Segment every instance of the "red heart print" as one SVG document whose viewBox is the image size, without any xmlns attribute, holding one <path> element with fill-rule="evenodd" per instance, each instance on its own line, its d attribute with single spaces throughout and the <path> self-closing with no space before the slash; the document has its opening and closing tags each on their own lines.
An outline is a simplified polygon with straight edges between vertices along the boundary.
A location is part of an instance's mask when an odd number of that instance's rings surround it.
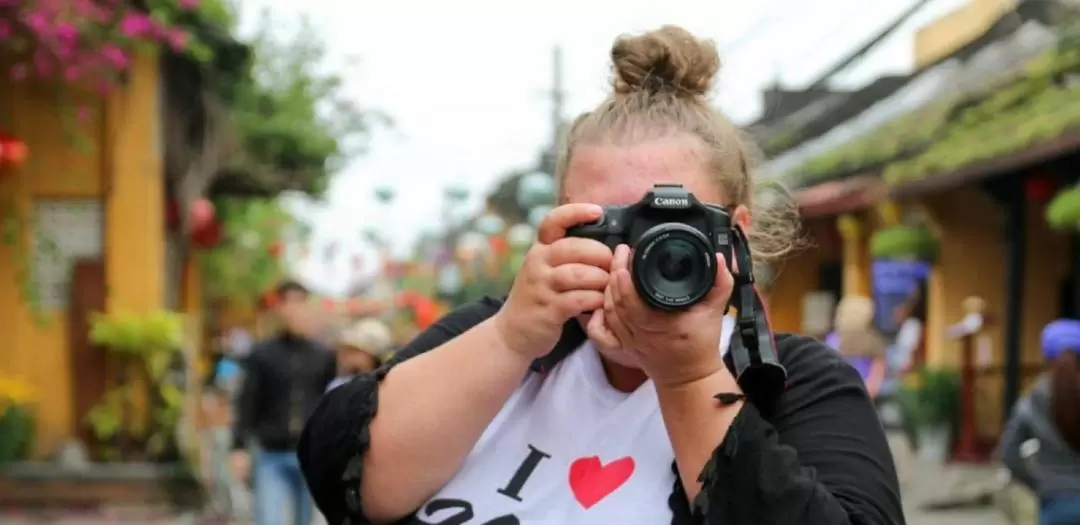
<svg viewBox="0 0 1080 525">
<path fill-rule="evenodd" d="M 622 457 L 603 466 L 598 456 L 579 458 L 571 464 L 569 472 L 569 484 L 576 499 L 585 509 L 589 509 L 619 488 L 631 477 L 635 467 L 634 459 L 630 457 Z"/>
</svg>

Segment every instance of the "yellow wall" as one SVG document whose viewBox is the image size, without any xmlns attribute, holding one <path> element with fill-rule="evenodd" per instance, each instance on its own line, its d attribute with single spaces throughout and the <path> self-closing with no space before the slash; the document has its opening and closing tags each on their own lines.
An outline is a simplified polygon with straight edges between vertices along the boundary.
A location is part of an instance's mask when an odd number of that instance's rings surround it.
<svg viewBox="0 0 1080 525">
<path fill-rule="evenodd" d="M 923 27 L 917 31 L 915 41 L 915 59 L 916 67 L 923 67 L 942 59 L 982 35 L 1005 13 L 1015 7 L 1017 0 L 970 0 L 967 4 Z"/>
<path fill-rule="evenodd" d="M 5 215 L 14 211 L 20 217 L 21 241 L 17 246 L 0 245 L 0 332 L 4 339 L 0 371 L 32 382 L 39 390 L 37 455 L 51 452 L 61 440 L 72 435 L 70 367 L 67 348 L 66 312 L 45 312 L 45 323 L 36 322 L 32 310 L 24 302 L 20 269 L 28 261 L 31 235 L 29 220 L 34 197 L 98 197 L 107 198 L 105 248 L 110 309 L 139 311 L 163 306 L 163 229 L 161 156 L 153 143 L 158 127 L 156 58 L 142 57 L 136 60 L 128 86 L 105 101 L 80 95 L 62 95 L 83 98 L 71 101 L 66 111 L 58 103 L 58 94 L 48 86 L 0 83 L 0 126 L 26 141 L 31 153 L 22 169 L 0 172 L 0 209 Z M 79 148 L 71 134 L 65 133 L 65 120 L 77 104 L 86 104 L 93 110 L 80 126 L 80 135 L 87 140 L 86 147 Z"/>
<path fill-rule="evenodd" d="M 974 187 L 966 187 L 929 197 L 924 201 L 947 242 L 941 242 L 939 258 L 928 285 L 927 360 L 931 366 L 959 366 L 961 343 L 946 338 L 947 327 L 963 319 L 962 301 L 973 294 L 983 298 L 988 302 L 990 322 L 985 331 L 992 348 L 990 366 L 1000 370 L 1004 362 L 1004 319 L 1006 315 L 1004 251 L 1001 237 L 1003 213 L 991 199 Z M 1060 248 L 1065 240 L 1047 229 L 1041 208 L 1031 207 L 1027 218 L 1028 244 L 1021 325 L 1021 343 L 1022 361 L 1027 366 L 1037 366 L 1042 362 L 1038 341 L 1042 327 L 1058 315 L 1058 289 L 1068 270 L 1068 251 Z M 1003 376 L 999 373 L 983 373 L 977 386 L 978 426 L 983 436 L 994 436 L 1001 430 Z"/>
<path fill-rule="evenodd" d="M 837 218 L 842 244 L 843 278 L 843 297 L 853 296 L 870 297 L 871 291 L 869 240 L 873 232 L 874 223 L 870 219 L 869 213 L 846 214 Z"/>
<path fill-rule="evenodd" d="M 780 266 L 768 293 L 768 304 L 772 328 L 778 332 L 801 333 L 803 318 L 803 299 L 808 293 L 818 290 L 819 266 L 822 260 L 822 254 L 819 248 L 811 248 L 795 254 Z"/>
</svg>

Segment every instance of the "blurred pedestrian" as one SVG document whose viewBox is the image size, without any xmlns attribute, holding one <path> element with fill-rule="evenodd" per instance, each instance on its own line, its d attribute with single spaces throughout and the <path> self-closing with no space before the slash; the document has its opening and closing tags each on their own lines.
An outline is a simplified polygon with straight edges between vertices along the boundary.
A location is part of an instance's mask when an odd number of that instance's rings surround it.
<svg viewBox="0 0 1080 525">
<path fill-rule="evenodd" d="M 328 391 L 347 382 L 357 375 L 374 371 L 380 365 L 385 354 L 391 349 L 392 337 L 390 330 L 385 324 L 375 318 L 367 318 L 345 328 L 339 333 L 336 344 L 337 362 L 337 378 L 329 384 Z"/>
<path fill-rule="evenodd" d="M 204 447 L 202 476 L 209 495 L 209 511 L 212 518 L 228 522 L 238 518 L 243 506 L 244 487 L 240 481 L 229 469 L 229 456 L 231 445 L 233 414 L 232 397 L 224 385 L 225 379 L 217 374 L 213 374 L 203 389 L 202 408 L 204 425 L 202 435 Z"/>
<path fill-rule="evenodd" d="M 1034 491 L 1040 500 L 1040 524 L 1045 525 L 1080 525 L 1080 358 L 1080 320 L 1061 319 L 1052 322 L 1044 328 L 1041 338 L 1042 349 L 1050 369 L 1040 377 L 1032 390 L 1018 402 L 1008 423 L 1001 440 L 1002 459 L 1015 480 Z"/>
<path fill-rule="evenodd" d="M 279 333 L 255 345 L 244 363 L 244 377 L 238 404 L 232 455 L 230 461 L 235 475 L 242 480 L 251 475 L 253 486 L 255 525 L 277 525 L 286 522 L 282 519 L 287 501 L 291 505 L 294 514 L 293 525 L 308 525 L 312 517 L 313 507 L 299 469 L 296 451 L 305 420 L 314 409 L 336 373 L 336 361 L 332 350 L 311 338 L 318 328 L 317 319 L 310 303 L 309 291 L 296 281 L 287 281 L 278 286 L 276 311 L 282 326 Z M 253 450 L 253 461 L 248 449 Z"/>
<path fill-rule="evenodd" d="M 842 299 L 837 307 L 834 323 L 834 332 L 828 336 L 826 342 L 838 351 L 860 374 L 872 399 L 876 399 L 881 392 L 886 373 L 886 344 L 873 325 L 875 309 L 873 302 L 870 298 L 859 296 L 849 296 Z"/>
</svg>

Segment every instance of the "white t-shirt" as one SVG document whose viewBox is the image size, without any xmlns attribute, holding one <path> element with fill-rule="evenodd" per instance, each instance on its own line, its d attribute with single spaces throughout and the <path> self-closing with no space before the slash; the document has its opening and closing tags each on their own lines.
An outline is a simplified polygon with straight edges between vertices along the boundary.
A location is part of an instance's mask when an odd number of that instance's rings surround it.
<svg viewBox="0 0 1080 525">
<path fill-rule="evenodd" d="M 561 525 L 668 524 L 672 518 L 668 500 L 677 478 L 672 470 L 674 455 L 660 412 L 656 392 L 650 381 L 631 393 L 618 392 L 607 382 L 598 351 L 587 342 L 546 374 L 529 374 L 484 432 L 458 473 L 437 495 L 420 509 L 413 523 L 468 525 L 557 524 Z M 734 323 L 725 317 L 721 351 L 725 351 Z"/>
</svg>

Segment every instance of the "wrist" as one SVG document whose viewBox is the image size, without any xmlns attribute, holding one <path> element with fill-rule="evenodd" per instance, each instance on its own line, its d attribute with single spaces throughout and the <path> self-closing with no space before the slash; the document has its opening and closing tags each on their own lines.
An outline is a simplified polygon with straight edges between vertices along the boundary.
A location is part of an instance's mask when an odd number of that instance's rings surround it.
<svg viewBox="0 0 1080 525">
<path fill-rule="evenodd" d="M 695 379 L 679 382 L 656 383 L 655 387 L 659 397 L 664 398 L 705 398 L 712 399 L 716 395 L 722 393 L 742 394 L 741 389 L 735 379 L 721 361 L 719 369 Z"/>
<path fill-rule="evenodd" d="M 649 375 L 657 389 L 679 389 L 692 386 L 722 372 L 730 376 L 719 352 L 707 359 L 673 370 Z"/>
<path fill-rule="evenodd" d="M 533 360 L 527 348 L 523 348 L 518 339 L 506 325 L 505 320 L 499 312 L 484 322 L 488 329 L 493 340 L 492 344 L 499 352 L 508 356 L 513 363 L 523 368 L 528 368 L 531 364 Z"/>
</svg>

